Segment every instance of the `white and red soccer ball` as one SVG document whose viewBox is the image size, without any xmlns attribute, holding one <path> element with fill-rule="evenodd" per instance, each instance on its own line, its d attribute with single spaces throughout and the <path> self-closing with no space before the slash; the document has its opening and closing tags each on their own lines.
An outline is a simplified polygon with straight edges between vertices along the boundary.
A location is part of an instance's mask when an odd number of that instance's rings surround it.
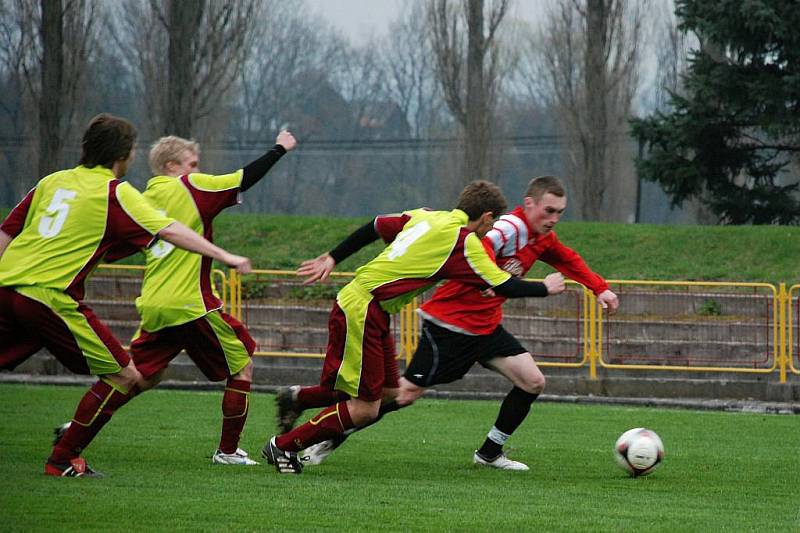
<svg viewBox="0 0 800 533">
<path fill-rule="evenodd" d="M 633 477 L 643 476 L 649 474 L 659 466 L 663 460 L 664 454 L 664 446 L 659 436 L 652 430 L 645 428 L 633 428 L 623 433 L 617 440 L 614 448 L 614 452 L 617 463 Z"/>
</svg>

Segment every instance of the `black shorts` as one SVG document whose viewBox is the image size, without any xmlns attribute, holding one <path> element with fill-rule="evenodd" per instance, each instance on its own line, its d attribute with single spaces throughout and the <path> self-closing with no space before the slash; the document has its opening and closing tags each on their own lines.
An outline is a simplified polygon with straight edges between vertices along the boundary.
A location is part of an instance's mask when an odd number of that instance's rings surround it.
<svg viewBox="0 0 800 533">
<path fill-rule="evenodd" d="M 406 379 L 418 386 L 425 387 L 452 382 L 462 378 L 477 361 L 485 367 L 487 361 L 496 357 L 506 357 L 518 355 L 528 351 L 516 339 L 501 326 L 489 335 L 468 335 L 452 331 L 425 320 L 422 325 L 419 343 L 412 360 L 404 373 Z"/>
</svg>

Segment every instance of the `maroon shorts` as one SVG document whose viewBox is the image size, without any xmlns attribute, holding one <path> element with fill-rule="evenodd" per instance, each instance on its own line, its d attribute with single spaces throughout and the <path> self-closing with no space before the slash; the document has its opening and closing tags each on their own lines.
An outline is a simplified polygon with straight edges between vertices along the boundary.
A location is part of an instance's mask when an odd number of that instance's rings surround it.
<svg viewBox="0 0 800 533">
<path fill-rule="evenodd" d="M 368 305 L 366 317 L 363 327 L 363 339 L 359 348 L 361 357 L 360 375 L 356 376 L 357 380 L 357 393 L 354 394 L 353 379 L 354 370 L 348 370 L 344 360 L 347 337 L 347 317 L 339 305 L 335 303 L 329 317 L 329 336 L 326 355 L 320 379 L 320 385 L 336 390 L 340 390 L 365 401 L 381 400 L 383 388 L 397 388 L 399 384 L 399 375 L 394 340 L 390 330 L 390 317 L 380 306 L 378 302 L 373 301 Z"/>
<path fill-rule="evenodd" d="M 219 381 L 227 379 L 236 374 L 244 368 L 255 350 L 256 344 L 241 322 L 229 315 L 220 311 L 215 311 L 185 324 L 169 327 L 153 332 L 141 331 L 130 347 L 132 357 L 137 368 L 146 379 L 163 370 L 183 349 L 210 381 Z"/>
<path fill-rule="evenodd" d="M 0 370 L 12 370 L 42 348 L 46 349 L 69 370 L 78 374 L 106 374 L 115 373 L 130 363 L 130 357 L 105 324 L 100 321 L 89 307 L 53 290 L 54 302 L 65 304 L 56 309 L 23 295 L 8 287 L 0 287 Z"/>
</svg>

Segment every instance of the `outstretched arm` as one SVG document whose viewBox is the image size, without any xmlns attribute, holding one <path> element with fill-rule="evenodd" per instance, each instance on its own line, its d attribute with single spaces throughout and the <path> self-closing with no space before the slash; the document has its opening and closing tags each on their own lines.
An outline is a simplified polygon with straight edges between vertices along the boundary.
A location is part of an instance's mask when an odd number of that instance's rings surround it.
<svg viewBox="0 0 800 533">
<path fill-rule="evenodd" d="M 240 190 L 244 192 L 260 181 L 272 167 L 285 153 L 294 149 L 297 143 L 293 135 L 289 132 L 285 130 L 279 133 L 276 139 L 276 143 L 272 148 L 259 158 L 244 167 Z"/>
<path fill-rule="evenodd" d="M 219 261 L 229 266 L 234 268 L 240 273 L 245 274 L 251 272 L 251 264 L 248 258 L 232 254 L 210 242 L 179 222 L 174 222 L 158 232 L 158 236 L 180 248 L 206 256 Z"/>
<path fill-rule="evenodd" d="M 493 288 L 495 294 L 509 298 L 534 297 L 544 297 L 561 293 L 565 290 L 564 276 L 559 273 L 551 273 L 541 282 L 525 281 L 513 276 L 503 283 Z"/>
<path fill-rule="evenodd" d="M 351 234 L 332 250 L 328 253 L 323 254 L 314 259 L 303 261 L 297 271 L 297 275 L 307 277 L 303 284 L 308 284 L 326 280 L 336 265 L 378 239 L 379 235 L 375 227 L 375 219 L 372 219 Z"/>
</svg>

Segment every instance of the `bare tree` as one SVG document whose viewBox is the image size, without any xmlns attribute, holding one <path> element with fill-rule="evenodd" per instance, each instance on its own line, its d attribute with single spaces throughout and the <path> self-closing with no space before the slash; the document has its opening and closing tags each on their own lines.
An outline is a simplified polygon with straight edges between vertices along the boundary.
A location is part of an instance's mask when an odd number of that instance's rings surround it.
<svg viewBox="0 0 800 533">
<path fill-rule="evenodd" d="M 404 4 L 404 9 L 399 18 L 390 25 L 388 39 L 382 49 L 382 61 L 386 75 L 386 89 L 389 95 L 398 105 L 406 117 L 411 127 L 412 138 L 421 139 L 430 135 L 440 117 L 442 100 L 440 87 L 437 83 L 434 71 L 435 60 L 428 35 L 430 34 L 429 21 L 424 12 L 426 8 L 421 0 Z"/>
<path fill-rule="evenodd" d="M 255 32 L 246 61 L 238 76 L 237 103 L 242 112 L 235 118 L 237 125 L 232 130 L 238 141 L 243 144 L 267 142 L 281 127 L 289 125 L 294 105 L 299 101 L 303 101 L 311 95 L 318 81 L 325 77 L 330 67 L 339 63 L 339 57 L 342 53 L 343 43 L 319 17 L 309 17 L 302 2 L 287 3 L 277 0 L 268 0 L 263 3 L 264 11 Z M 300 136 L 307 132 L 295 131 Z M 297 124 L 290 125 L 296 130 Z"/>
<path fill-rule="evenodd" d="M 64 139 L 69 136 L 74 125 L 75 114 L 80 109 L 85 96 L 84 85 L 88 65 L 97 42 L 97 22 L 103 16 L 99 4 L 92 0 L 72 0 L 66 3 L 61 0 L 7 0 L 0 4 L 0 60 L 2 68 L 13 86 L 19 89 L 23 103 L 22 109 L 38 115 L 38 120 L 17 122 L 17 134 L 38 139 L 32 151 L 36 153 L 38 176 L 45 175 L 61 166 Z M 30 184 L 37 176 L 31 176 L 24 179 Z"/>
<path fill-rule="evenodd" d="M 208 140 L 211 131 L 199 132 L 205 120 L 216 125 L 215 131 L 220 130 L 218 122 L 224 115 L 224 102 L 245 60 L 254 27 L 260 22 L 261 4 L 258 0 L 152 0 L 147 4 L 134 0 L 130 0 L 119 8 L 117 43 L 125 56 L 132 53 L 128 65 L 139 73 L 143 91 L 149 135 L 177 134 L 185 137 L 196 136 Z"/>
<path fill-rule="evenodd" d="M 341 113 L 344 105 L 332 105 L 328 97 L 336 91 L 332 80 L 343 68 L 343 57 L 347 52 L 346 44 L 321 17 L 308 15 L 308 8 L 302 0 L 290 3 L 273 0 L 262 2 L 263 12 L 244 65 L 239 74 L 230 131 L 240 149 L 250 154 L 258 152 L 271 143 L 279 129 L 287 127 L 298 137 L 303 148 L 270 174 L 273 194 L 248 200 L 248 207 L 294 213 L 312 201 L 329 202 L 335 195 L 329 192 L 344 173 L 338 158 L 324 158 L 320 153 L 309 147 L 321 138 L 330 137 L 334 131 L 351 128 L 353 121 L 349 113 Z M 335 93 L 338 102 L 344 104 L 344 97 Z"/>
<path fill-rule="evenodd" d="M 63 0 L 41 0 L 42 21 L 41 26 L 42 53 L 41 70 L 41 95 L 39 107 L 39 127 L 40 135 L 39 158 L 39 175 L 47 175 L 57 168 L 62 140 L 60 135 L 63 74 Z"/>
<path fill-rule="evenodd" d="M 484 0 L 463 0 L 458 4 L 449 0 L 436 0 L 430 4 L 428 14 L 431 27 L 431 41 L 436 61 L 436 73 L 449 109 L 463 129 L 465 137 L 463 182 L 491 177 L 488 155 L 489 127 L 501 77 L 500 72 L 498 41 L 498 32 L 511 0 L 491 0 L 487 11 Z M 464 36 L 464 25 L 466 25 L 466 40 Z"/>
<path fill-rule="evenodd" d="M 197 50 L 196 41 L 201 35 L 197 30 L 200 26 L 206 7 L 206 0 L 198 0 L 191 2 L 183 0 L 169 0 L 164 6 L 165 15 L 156 1 L 151 0 L 152 7 L 162 21 L 168 34 L 167 102 L 165 120 L 161 130 L 163 134 L 174 134 L 184 137 L 190 137 L 195 117 L 195 110 L 197 105 L 194 81 L 194 66 L 193 57 Z"/>
<path fill-rule="evenodd" d="M 547 16 L 540 35 L 529 41 L 527 53 L 533 56 L 532 62 L 535 66 L 530 75 L 544 91 L 561 115 L 568 144 L 567 165 L 574 194 L 573 203 L 580 218 L 588 220 L 628 220 L 634 211 L 635 195 L 634 179 L 627 139 L 627 121 L 639 82 L 639 66 L 646 1 L 608 0 L 557 0 Z"/>
</svg>

